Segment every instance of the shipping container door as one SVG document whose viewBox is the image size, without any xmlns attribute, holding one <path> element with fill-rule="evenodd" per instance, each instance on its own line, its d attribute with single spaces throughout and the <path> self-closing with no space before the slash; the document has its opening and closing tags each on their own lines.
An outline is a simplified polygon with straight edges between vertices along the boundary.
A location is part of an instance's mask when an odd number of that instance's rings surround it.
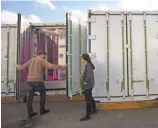
<svg viewBox="0 0 158 128">
<path fill-rule="evenodd" d="M 17 42 L 17 26 L 13 26 L 15 25 L 11 26 L 10 27 L 8 35 L 9 34 L 8 36 L 9 38 L 8 51 L 9 49 L 8 54 L 8 60 L 9 58 L 8 65 L 8 78 L 9 92 L 14 94 L 15 95 L 16 78 L 16 69 L 15 67 L 17 56 L 16 57 L 17 51 L 17 44 L 16 46 Z"/>
<path fill-rule="evenodd" d="M 6 93 L 7 87 L 6 83 L 7 77 L 7 71 L 6 73 L 7 67 L 7 58 L 6 60 L 7 56 L 7 40 L 8 34 L 7 36 L 8 30 L 8 29 L 6 26 L 5 28 L 1 27 L 1 64 L 2 62 L 1 69 L 1 74 L 4 74 L 2 75 L 1 76 L 1 91 L 2 95 L 4 93 Z"/>
<path fill-rule="evenodd" d="M 128 92 L 127 79 L 127 69 L 126 48 L 126 16 L 122 13 L 110 13 L 95 11 L 96 12 L 90 11 L 88 15 L 89 19 L 88 32 L 89 37 L 88 46 L 88 52 L 90 53 L 93 62 L 96 67 L 95 71 L 95 87 L 93 90 L 93 95 L 96 97 L 123 97 L 127 96 Z"/>
<path fill-rule="evenodd" d="M 19 15 L 18 13 L 18 36 L 17 40 L 18 38 L 17 44 L 18 42 L 18 50 L 17 48 L 18 53 L 17 55 L 18 57 L 17 62 L 21 64 L 23 64 L 27 62 L 32 56 L 33 58 L 33 50 L 32 52 L 33 46 L 32 39 L 33 35 L 31 27 L 29 21 L 25 20 L 20 13 Z M 19 71 L 17 71 L 17 99 L 20 99 L 20 97 L 23 97 L 26 93 L 28 89 L 27 82 L 27 77 L 28 71 L 26 68 L 25 70 Z"/>
<path fill-rule="evenodd" d="M 81 56 L 82 54 L 87 52 L 87 35 L 86 37 L 87 31 L 86 26 L 86 22 L 82 21 L 79 17 L 77 17 L 71 13 L 67 13 L 66 16 L 66 20 L 67 38 L 67 62 L 68 66 L 67 73 L 67 96 L 69 97 L 73 97 L 71 96 L 79 94 L 82 95 L 81 80 L 83 69 L 84 68 L 82 64 L 81 63 Z"/>
<path fill-rule="evenodd" d="M 15 25 L 2 25 L 1 30 L 2 30 L 1 37 L 2 47 L 1 51 L 2 55 L 1 62 L 2 60 L 1 70 L 2 68 L 1 75 L 2 73 L 2 78 L 1 85 L 2 83 L 1 89 L 2 89 L 1 93 L 5 95 L 15 95 L 15 88 L 16 74 L 16 70 L 15 66 L 16 62 L 16 52 L 17 32 L 17 26 Z"/>
<path fill-rule="evenodd" d="M 129 53 L 129 85 L 130 83 L 129 94 L 132 96 L 145 96 L 157 94 L 158 96 L 158 78 L 157 80 L 158 69 L 157 65 L 158 61 L 158 12 L 148 12 L 143 14 L 141 13 L 132 13 L 128 14 L 127 23 L 128 21 L 128 33 Z"/>
</svg>

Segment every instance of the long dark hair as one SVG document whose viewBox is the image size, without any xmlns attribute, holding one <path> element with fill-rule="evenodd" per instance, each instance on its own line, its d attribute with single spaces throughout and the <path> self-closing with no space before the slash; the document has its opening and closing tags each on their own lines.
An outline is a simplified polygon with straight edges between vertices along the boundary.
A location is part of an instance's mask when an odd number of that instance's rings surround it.
<svg viewBox="0 0 158 128">
<path fill-rule="evenodd" d="M 94 71 L 95 67 L 91 60 L 90 56 L 86 53 L 82 55 L 82 58 L 86 61 L 92 66 L 92 67 Z"/>
</svg>

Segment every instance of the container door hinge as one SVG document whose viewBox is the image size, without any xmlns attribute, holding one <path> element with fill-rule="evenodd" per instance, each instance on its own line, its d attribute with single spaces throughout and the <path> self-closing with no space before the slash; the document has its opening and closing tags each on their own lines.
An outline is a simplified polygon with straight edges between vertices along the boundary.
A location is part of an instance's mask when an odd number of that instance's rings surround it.
<svg viewBox="0 0 158 128">
<path fill-rule="evenodd" d="M 88 38 L 90 40 L 96 40 L 96 35 L 89 35 Z"/>
<path fill-rule="evenodd" d="M 92 18 L 88 18 L 88 22 L 93 23 L 97 22 L 96 21 L 96 18 L 94 17 Z"/>
</svg>

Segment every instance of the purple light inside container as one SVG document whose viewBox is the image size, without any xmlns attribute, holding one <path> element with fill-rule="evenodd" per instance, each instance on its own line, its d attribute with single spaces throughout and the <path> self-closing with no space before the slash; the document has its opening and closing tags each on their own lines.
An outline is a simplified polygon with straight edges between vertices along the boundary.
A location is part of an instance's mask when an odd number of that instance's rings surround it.
<svg viewBox="0 0 158 128">
<path fill-rule="evenodd" d="M 58 64 L 58 36 L 53 34 L 51 36 L 45 35 L 47 34 L 41 31 L 36 31 L 36 41 L 37 53 L 40 50 L 44 50 L 45 52 L 45 38 L 47 41 L 47 54 L 48 60 L 49 62 L 54 64 Z M 31 30 L 27 29 L 21 36 L 21 50 L 20 63 L 22 64 L 26 63 L 29 59 L 33 57 L 31 54 L 31 50 L 33 46 L 31 43 L 32 39 Z M 48 77 L 47 79 L 51 81 L 58 80 L 58 71 L 57 69 L 53 69 L 48 71 Z M 21 83 L 27 81 L 28 70 L 24 70 L 20 71 L 20 79 Z"/>
</svg>

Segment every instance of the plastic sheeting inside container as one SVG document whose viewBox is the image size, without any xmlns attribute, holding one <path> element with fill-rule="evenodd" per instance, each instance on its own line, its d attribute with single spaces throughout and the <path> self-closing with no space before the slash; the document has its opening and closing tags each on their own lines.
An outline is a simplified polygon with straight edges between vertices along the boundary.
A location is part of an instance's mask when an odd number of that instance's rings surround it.
<svg viewBox="0 0 158 128">
<path fill-rule="evenodd" d="M 58 64 L 58 36 L 53 34 L 52 35 L 50 34 L 48 35 L 47 33 L 40 30 L 37 30 L 36 33 L 36 42 L 37 52 L 41 50 L 46 51 L 47 53 L 47 59 L 50 63 L 57 64 Z M 20 62 L 22 64 L 26 63 L 29 59 L 33 57 L 32 50 L 34 45 L 32 41 L 33 34 L 32 33 L 32 29 L 33 28 L 29 27 L 21 34 L 21 47 Z M 53 70 L 48 70 L 48 74 L 46 79 L 51 81 L 58 80 L 58 70 L 56 69 L 51 69 Z M 25 81 L 27 81 L 27 78 L 28 70 L 24 70 L 20 71 L 20 79 L 22 83 Z M 45 47 L 47 46 L 47 50 Z M 47 42 L 47 45 L 46 44 Z"/>
<path fill-rule="evenodd" d="M 33 45 L 32 44 L 32 40 L 31 42 L 32 37 L 31 32 L 31 27 L 28 28 L 24 31 L 23 32 L 21 35 L 21 46 L 20 46 L 21 48 L 20 53 L 21 51 L 20 58 L 20 63 L 23 64 L 27 62 L 32 56 L 31 51 Z M 20 81 L 22 82 L 27 81 L 27 78 L 28 70 L 21 70 L 20 73 Z"/>
<path fill-rule="evenodd" d="M 42 31 L 38 30 L 37 32 L 36 30 L 37 50 L 38 51 L 42 50 L 47 52 L 47 58 L 48 62 L 55 64 L 58 64 L 58 36 L 56 35 L 50 35 L 49 33 L 49 35 Z M 57 80 L 58 80 L 58 70 L 56 69 L 51 69 L 53 70 L 48 70 L 47 80 L 52 80 L 50 81 Z M 47 51 L 45 47 L 47 46 Z"/>
<path fill-rule="evenodd" d="M 51 39 L 48 44 L 48 61 L 54 64 L 58 64 L 58 37 L 54 35 L 51 35 Z M 48 72 L 48 80 L 58 80 L 58 70 L 56 69 L 54 69 Z"/>
</svg>

